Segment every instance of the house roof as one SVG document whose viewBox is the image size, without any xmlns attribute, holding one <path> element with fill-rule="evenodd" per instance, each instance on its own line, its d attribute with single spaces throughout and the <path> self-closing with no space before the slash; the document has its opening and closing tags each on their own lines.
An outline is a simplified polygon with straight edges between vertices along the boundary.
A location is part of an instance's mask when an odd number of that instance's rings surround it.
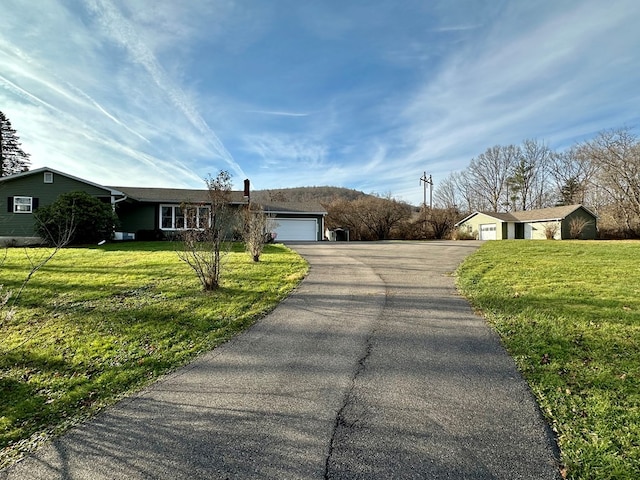
<svg viewBox="0 0 640 480">
<path fill-rule="evenodd" d="M 209 190 L 203 189 L 186 189 L 164 188 L 123 187 L 111 187 L 119 190 L 129 198 L 140 202 L 157 203 L 207 203 L 210 201 Z M 231 191 L 231 204 L 246 204 L 247 200 L 243 191 Z"/>
<path fill-rule="evenodd" d="M 10 175 L 4 177 L 0 177 L 0 182 L 10 181 L 15 179 L 34 175 L 46 172 L 50 172 L 86 184 L 106 191 L 115 196 L 123 196 L 122 192 L 114 187 L 110 187 L 98 184 L 48 167 L 40 168 Z"/>
<path fill-rule="evenodd" d="M 504 222 L 513 222 L 517 223 L 526 222 L 530 222 L 553 221 L 562 220 L 575 211 L 579 209 L 583 209 L 595 217 L 597 216 L 584 206 L 579 204 L 539 209 L 504 213 L 496 212 L 475 212 L 456 223 L 456 226 L 461 225 L 477 214 L 483 214 L 490 217 L 495 218 Z"/>
<path fill-rule="evenodd" d="M 327 212 L 322 205 L 316 202 L 255 202 L 261 205 L 266 213 L 273 213 L 271 214 L 279 213 L 283 214 L 288 213 L 303 213 L 319 215 L 326 215 Z"/>
</svg>

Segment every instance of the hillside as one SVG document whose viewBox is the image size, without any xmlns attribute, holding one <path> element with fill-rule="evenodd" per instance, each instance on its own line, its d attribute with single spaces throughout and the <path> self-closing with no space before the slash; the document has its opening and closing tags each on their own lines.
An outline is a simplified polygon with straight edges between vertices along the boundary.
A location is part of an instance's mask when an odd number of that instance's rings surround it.
<svg viewBox="0 0 640 480">
<path fill-rule="evenodd" d="M 315 187 L 304 187 L 277 189 L 259 190 L 251 191 L 251 200 L 258 202 L 267 202 L 271 201 L 290 202 L 317 202 L 326 205 L 337 199 L 353 200 L 362 196 L 367 196 L 363 192 L 351 189 L 339 187 L 321 186 Z"/>
</svg>

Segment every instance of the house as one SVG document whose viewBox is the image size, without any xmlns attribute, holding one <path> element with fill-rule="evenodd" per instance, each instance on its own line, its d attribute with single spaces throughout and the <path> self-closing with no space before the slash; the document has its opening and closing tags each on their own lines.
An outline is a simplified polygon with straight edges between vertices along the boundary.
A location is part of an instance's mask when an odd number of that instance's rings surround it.
<svg viewBox="0 0 640 480">
<path fill-rule="evenodd" d="M 35 236 L 35 219 L 33 214 L 38 207 L 52 204 L 61 194 L 73 191 L 82 191 L 112 205 L 119 219 L 119 224 L 115 239 L 146 239 L 161 238 L 189 227 L 199 228 L 209 209 L 209 192 L 205 189 L 183 189 L 103 186 L 50 168 L 45 167 L 5 177 L 0 177 L 0 243 L 37 243 L 41 240 Z M 320 206 L 300 204 L 290 205 L 269 205 L 264 208 L 278 224 L 276 228 L 277 240 L 320 240 L 326 213 Z M 235 209 L 249 203 L 249 181 L 245 180 L 243 191 L 231 191 L 230 205 Z M 186 204 L 198 205 L 188 219 L 182 214 L 181 207 Z"/>
<path fill-rule="evenodd" d="M 487 212 L 475 212 L 454 225 L 463 232 L 473 235 L 480 240 L 513 239 L 546 239 L 551 233 L 554 239 L 568 239 L 572 238 L 589 239 L 597 238 L 597 216 L 583 205 L 569 205 L 556 207 L 532 210 L 503 213 Z"/>
</svg>

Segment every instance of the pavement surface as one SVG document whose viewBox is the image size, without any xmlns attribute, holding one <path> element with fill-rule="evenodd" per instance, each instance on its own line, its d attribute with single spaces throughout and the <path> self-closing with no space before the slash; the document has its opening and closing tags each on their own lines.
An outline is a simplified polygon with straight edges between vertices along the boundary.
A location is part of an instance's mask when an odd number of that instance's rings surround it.
<svg viewBox="0 0 640 480">
<path fill-rule="evenodd" d="M 0 479 L 345 479 L 560 479 L 557 446 L 527 387 L 495 335 L 456 292 L 451 274 L 462 260 L 476 249 L 479 242 L 418 242 L 322 243 L 290 245 L 311 263 L 310 274 L 289 298 L 246 332 L 49 443 L 19 463 L 0 472 Z"/>
</svg>

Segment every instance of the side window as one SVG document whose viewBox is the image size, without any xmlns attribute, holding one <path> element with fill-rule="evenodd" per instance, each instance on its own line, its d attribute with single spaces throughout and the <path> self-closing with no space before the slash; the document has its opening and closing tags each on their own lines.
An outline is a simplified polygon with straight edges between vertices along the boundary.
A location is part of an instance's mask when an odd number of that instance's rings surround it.
<svg viewBox="0 0 640 480">
<path fill-rule="evenodd" d="M 13 213 L 32 213 L 33 209 L 33 197 L 15 196 L 13 198 Z"/>
</svg>

